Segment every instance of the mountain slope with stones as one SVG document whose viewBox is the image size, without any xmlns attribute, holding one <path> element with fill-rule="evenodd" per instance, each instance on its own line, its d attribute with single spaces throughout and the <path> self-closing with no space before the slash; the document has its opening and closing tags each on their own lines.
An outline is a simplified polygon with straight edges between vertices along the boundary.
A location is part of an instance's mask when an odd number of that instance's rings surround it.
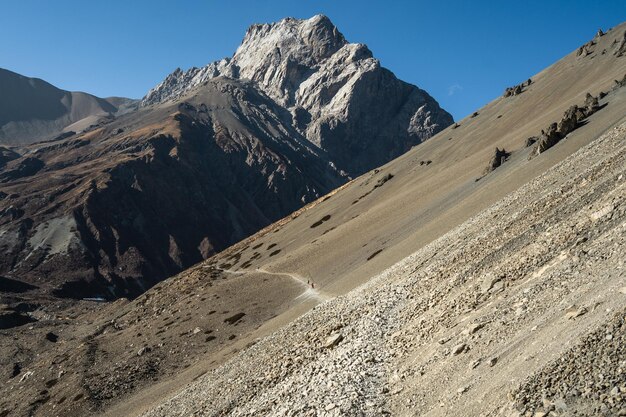
<svg viewBox="0 0 626 417">
<path fill-rule="evenodd" d="M 198 415 L 214 416 L 293 415 L 459 415 L 520 416 L 553 411 L 591 415 L 622 415 L 626 388 L 623 377 L 624 357 L 623 347 L 626 340 L 626 273 L 623 255 L 626 231 L 626 123 L 621 124 L 500 202 L 395 265 L 354 291 L 317 306 L 296 321 L 261 341 L 146 414 L 146 417 Z M 581 361 L 585 357 L 598 358 L 597 363 Z M 580 368 L 574 375 L 566 366 Z"/>
</svg>

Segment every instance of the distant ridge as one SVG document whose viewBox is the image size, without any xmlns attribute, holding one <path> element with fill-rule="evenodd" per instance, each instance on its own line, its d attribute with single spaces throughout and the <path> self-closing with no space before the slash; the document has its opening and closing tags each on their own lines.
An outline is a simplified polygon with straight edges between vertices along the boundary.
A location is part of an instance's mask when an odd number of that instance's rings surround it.
<svg viewBox="0 0 626 417">
<path fill-rule="evenodd" d="M 134 100 L 116 97 L 104 99 L 82 92 L 71 92 L 60 89 L 43 80 L 36 78 L 31 78 L 0 68 L 0 130 L 0 145 L 24 145 L 38 141 L 50 139 L 63 132 L 70 131 L 79 131 L 93 124 L 97 123 L 99 119 L 109 117 L 133 105 Z"/>
</svg>

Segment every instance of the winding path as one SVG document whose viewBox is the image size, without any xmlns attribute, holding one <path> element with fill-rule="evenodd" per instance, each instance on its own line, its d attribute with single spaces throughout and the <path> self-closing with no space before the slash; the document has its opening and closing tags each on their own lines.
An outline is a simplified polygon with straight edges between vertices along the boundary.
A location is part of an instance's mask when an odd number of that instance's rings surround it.
<svg viewBox="0 0 626 417">
<path fill-rule="evenodd" d="M 285 276 L 289 277 L 303 287 L 304 291 L 295 299 L 304 301 L 307 300 L 312 299 L 321 302 L 334 298 L 333 297 L 318 290 L 311 287 L 306 278 L 296 273 L 284 272 L 274 272 L 261 268 L 257 268 L 253 270 L 233 270 L 216 267 L 214 268 L 224 272 L 236 275 L 243 275 L 249 273 L 256 273 L 279 276 Z"/>
</svg>

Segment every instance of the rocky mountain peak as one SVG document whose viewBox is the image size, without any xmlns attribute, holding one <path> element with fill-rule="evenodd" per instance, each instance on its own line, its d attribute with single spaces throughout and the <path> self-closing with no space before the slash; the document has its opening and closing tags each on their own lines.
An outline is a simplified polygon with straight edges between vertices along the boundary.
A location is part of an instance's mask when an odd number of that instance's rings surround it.
<svg viewBox="0 0 626 417">
<path fill-rule="evenodd" d="M 208 79 L 220 76 L 251 81 L 262 92 L 286 110 L 285 116 L 291 115 L 290 123 L 298 133 L 328 153 L 339 169 L 351 175 L 356 175 L 389 161 L 452 123 L 452 117 L 439 107 L 438 103 L 423 90 L 397 79 L 393 73 L 383 68 L 365 44 L 349 43 L 329 18 L 323 15 L 316 15 L 309 19 L 286 18 L 274 23 L 252 25 L 232 58 L 214 62 L 202 68 L 192 68 L 186 71 L 176 70 L 146 95 L 141 103 L 145 106 L 179 99 L 205 84 Z"/>
<path fill-rule="evenodd" d="M 263 56 L 267 59 L 276 58 L 282 60 L 291 59 L 302 65 L 312 66 L 329 57 L 343 46 L 348 43 L 345 38 L 334 25 L 329 18 L 323 15 L 318 15 L 304 20 L 291 18 L 286 18 L 276 23 L 254 25 L 249 28 L 244 39 L 234 55 L 234 61 L 247 73 L 259 66 L 258 58 Z"/>
</svg>

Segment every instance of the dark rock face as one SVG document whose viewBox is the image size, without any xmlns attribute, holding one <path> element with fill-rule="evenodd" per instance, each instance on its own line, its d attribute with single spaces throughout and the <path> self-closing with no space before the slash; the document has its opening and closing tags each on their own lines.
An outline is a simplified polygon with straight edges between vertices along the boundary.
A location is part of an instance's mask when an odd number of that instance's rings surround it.
<svg viewBox="0 0 626 417">
<path fill-rule="evenodd" d="M 5 147 L 0 146 L 0 168 L 3 168 L 7 163 L 20 157 L 20 155 L 14 151 Z"/>
<path fill-rule="evenodd" d="M 219 78 L 209 81 L 199 93 L 185 102 L 128 115 L 95 130 L 41 146 L 30 157 L 13 160 L 9 166 L 30 166 L 38 160 L 39 171 L 6 182 L 0 187 L 8 197 L 0 201 L 0 246 L 5 254 L 0 259 L 0 271 L 28 283 L 45 282 L 40 290 L 71 298 L 135 296 L 160 280 L 211 255 L 316 199 L 346 181 L 329 163 L 326 154 L 313 146 L 290 125 L 284 123 L 284 110 L 250 83 Z M 0 175 L 4 179 L 15 170 L 3 170 Z M 75 146 L 86 140 L 91 146 Z M 18 218 L 14 213 L 15 209 L 22 211 Z"/>
<path fill-rule="evenodd" d="M 44 164 L 43 160 L 33 157 L 27 157 L 16 161 L 16 164 L 9 164 L 1 174 L 0 172 L 0 182 L 7 182 L 11 180 L 15 180 L 24 177 L 33 175 L 43 168 Z"/>
</svg>

